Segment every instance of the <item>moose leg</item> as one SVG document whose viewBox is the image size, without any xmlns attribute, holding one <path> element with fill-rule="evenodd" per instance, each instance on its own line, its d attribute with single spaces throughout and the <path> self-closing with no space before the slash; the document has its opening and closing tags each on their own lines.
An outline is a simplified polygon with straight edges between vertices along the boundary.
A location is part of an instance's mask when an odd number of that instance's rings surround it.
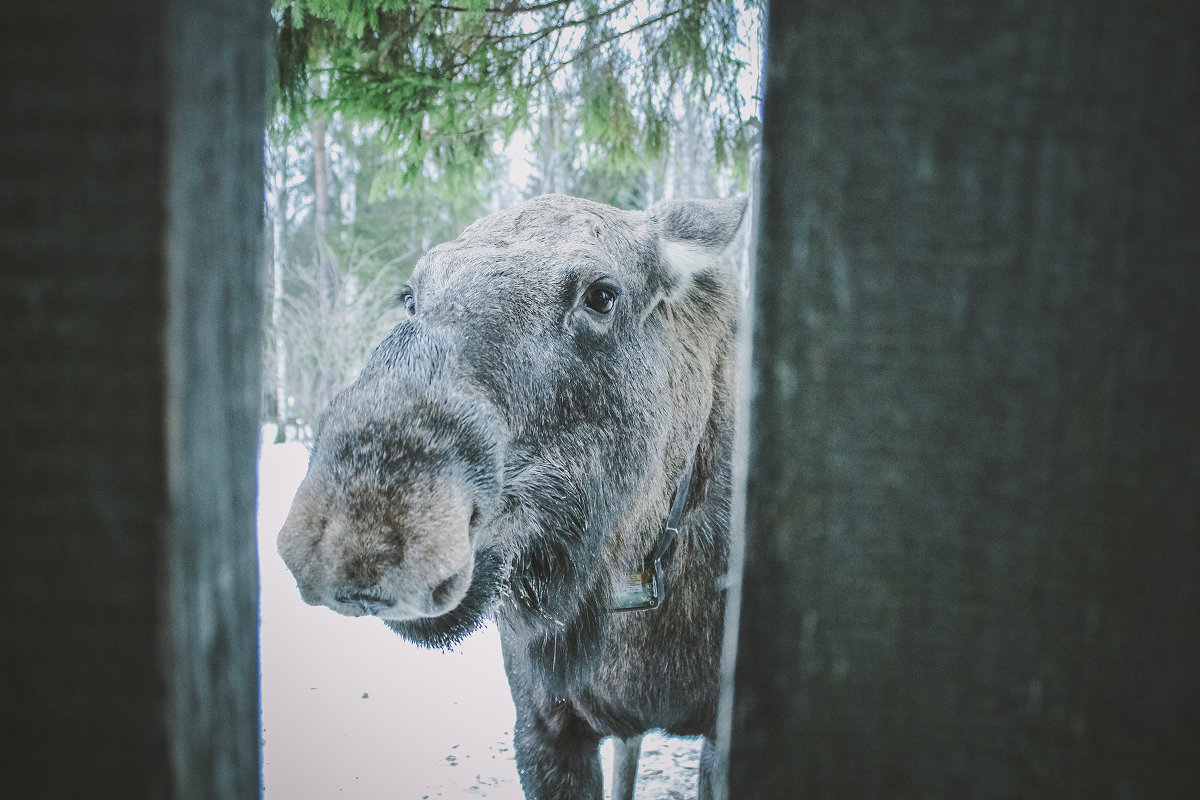
<svg viewBox="0 0 1200 800">
<path fill-rule="evenodd" d="M 603 800 L 603 777 L 599 753 L 600 736 L 567 705 L 561 704 L 548 709 L 518 710 L 514 741 L 518 771 L 526 800 Z"/>
<path fill-rule="evenodd" d="M 700 759 L 698 786 L 698 800 L 713 800 L 712 779 L 712 772 L 715 755 L 714 743 L 712 739 L 704 737 Z"/>
<path fill-rule="evenodd" d="M 640 750 L 643 736 L 639 735 L 628 739 L 614 738 L 613 743 L 614 752 L 612 789 L 611 800 L 633 800 Z"/>
</svg>

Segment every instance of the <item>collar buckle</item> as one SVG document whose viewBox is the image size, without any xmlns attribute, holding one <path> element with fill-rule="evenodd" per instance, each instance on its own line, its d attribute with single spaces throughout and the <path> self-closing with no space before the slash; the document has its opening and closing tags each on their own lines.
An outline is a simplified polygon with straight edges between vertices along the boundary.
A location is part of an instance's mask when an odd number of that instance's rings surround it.
<svg viewBox="0 0 1200 800">
<path fill-rule="evenodd" d="M 617 612 L 654 610 L 660 607 L 665 599 L 666 587 L 662 565 L 662 560 L 677 538 L 679 525 L 688 496 L 694 466 L 695 452 L 689 459 L 682 478 L 677 488 L 669 514 L 664 526 L 663 533 L 654 551 L 649 558 L 643 561 L 639 569 L 624 573 L 624 580 L 613 587 L 613 605 L 609 611 Z"/>
<path fill-rule="evenodd" d="M 616 612 L 651 610 L 659 608 L 665 598 L 666 585 L 663 574 L 662 559 L 677 535 L 677 529 L 668 526 L 651 562 L 643 562 L 640 569 L 625 574 L 626 582 L 614 587 L 613 606 L 610 610 Z"/>
</svg>

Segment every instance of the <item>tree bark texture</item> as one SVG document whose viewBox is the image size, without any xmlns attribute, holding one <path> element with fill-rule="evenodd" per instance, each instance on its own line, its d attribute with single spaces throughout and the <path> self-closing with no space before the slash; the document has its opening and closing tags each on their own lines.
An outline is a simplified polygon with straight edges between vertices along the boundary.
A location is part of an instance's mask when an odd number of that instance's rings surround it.
<svg viewBox="0 0 1200 800">
<path fill-rule="evenodd" d="M 1200 18 L 1189 2 L 907 2 L 865 3 L 773 2 L 769 17 L 761 218 L 754 298 L 742 585 L 730 604 L 738 627 L 729 759 L 731 798 L 1146 798 L 1200 796 L 1200 230 Z"/>
<path fill-rule="evenodd" d="M 0 126 L 0 630 L 4 698 L 0 705 L 0 797 L 252 798 L 258 795 L 257 577 L 254 538 L 254 462 L 258 403 L 262 144 L 269 15 L 266 3 L 216 2 L 9 3 L 0 28 L 0 57 L 4 62 Z"/>
</svg>

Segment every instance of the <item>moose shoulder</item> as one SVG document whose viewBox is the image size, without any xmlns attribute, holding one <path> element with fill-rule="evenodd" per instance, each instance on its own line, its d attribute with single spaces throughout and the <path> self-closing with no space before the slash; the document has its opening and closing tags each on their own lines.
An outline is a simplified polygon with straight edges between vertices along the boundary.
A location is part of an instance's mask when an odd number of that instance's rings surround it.
<svg viewBox="0 0 1200 800">
<path fill-rule="evenodd" d="M 419 261 L 402 295 L 408 317 L 379 345 L 357 381 L 335 398 L 319 423 L 310 465 L 279 538 L 279 550 L 306 601 L 351 616 L 374 614 L 400 635 L 429 646 L 449 646 L 495 615 L 516 710 L 515 748 L 523 789 L 530 800 L 598 799 L 603 796 L 598 744 L 607 735 L 627 740 L 618 760 L 635 765 L 638 736 L 650 729 L 706 738 L 699 794 L 709 797 L 708 768 L 715 725 L 728 541 L 734 359 L 738 300 L 724 252 L 741 223 L 745 200 L 666 201 L 643 213 L 553 194 L 477 221 L 455 241 L 435 247 Z M 633 769 L 622 769 L 614 797 L 631 796 Z"/>
</svg>

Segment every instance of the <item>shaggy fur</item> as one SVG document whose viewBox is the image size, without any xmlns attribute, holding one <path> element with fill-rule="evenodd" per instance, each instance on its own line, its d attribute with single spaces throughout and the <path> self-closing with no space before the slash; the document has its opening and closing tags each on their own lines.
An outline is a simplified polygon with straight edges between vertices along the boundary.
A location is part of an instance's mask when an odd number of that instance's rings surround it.
<svg viewBox="0 0 1200 800">
<path fill-rule="evenodd" d="M 523 788 L 529 800 L 599 799 L 603 796 L 597 743 L 608 735 L 632 740 L 648 729 L 707 738 L 700 795 L 706 796 L 715 722 L 728 538 L 736 294 L 722 254 L 739 226 L 745 201 L 667 201 L 646 212 L 627 212 L 565 196 L 544 196 L 479 221 L 454 241 L 435 248 L 419 262 L 401 298 L 412 315 L 383 341 L 358 380 L 334 400 L 320 425 L 310 467 L 278 542 L 305 600 L 349 615 L 376 614 L 398 633 L 425 645 L 448 647 L 494 614 L 501 633 L 505 665 L 518 715 L 514 738 Z M 695 467 L 678 539 L 664 558 L 666 601 L 656 611 L 611 612 L 613 588 L 655 548 L 682 472 L 694 453 Z"/>
</svg>

